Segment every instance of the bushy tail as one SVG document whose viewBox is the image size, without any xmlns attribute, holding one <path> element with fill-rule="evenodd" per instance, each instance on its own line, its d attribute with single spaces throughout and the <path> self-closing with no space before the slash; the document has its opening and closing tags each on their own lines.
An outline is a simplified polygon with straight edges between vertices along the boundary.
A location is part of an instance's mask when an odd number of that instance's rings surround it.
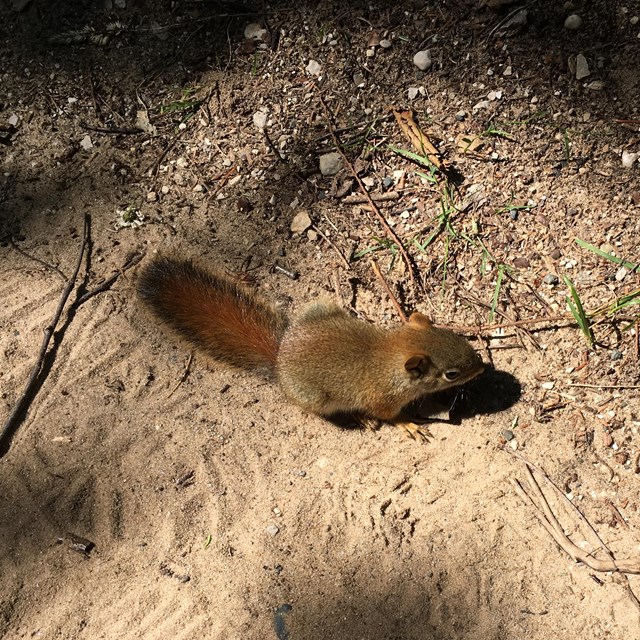
<svg viewBox="0 0 640 640">
<path fill-rule="evenodd" d="M 158 257 L 153 260 L 141 274 L 138 285 L 138 295 L 149 305 L 156 315 L 180 335 L 215 359 L 246 370 L 256 371 L 269 376 L 274 376 L 278 349 L 288 323 L 286 317 L 226 275 L 207 271 L 186 260 Z"/>
</svg>

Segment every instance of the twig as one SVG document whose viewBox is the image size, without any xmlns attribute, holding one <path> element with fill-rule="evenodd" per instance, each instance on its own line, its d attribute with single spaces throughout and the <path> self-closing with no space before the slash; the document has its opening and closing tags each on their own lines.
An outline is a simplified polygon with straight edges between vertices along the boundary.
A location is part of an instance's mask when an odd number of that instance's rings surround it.
<svg viewBox="0 0 640 640">
<path fill-rule="evenodd" d="M 83 129 L 96 132 L 108 134 L 119 135 L 132 135 L 144 133 L 143 129 L 137 128 L 128 128 L 108 127 L 104 127 L 91 125 L 81 120 L 78 125 Z"/>
<path fill-rule="evenodd" d="M 188 360 L 186 364 L 183 372 L 179 380 L 167 397 L 170 398 L 173 394 L 184 382 L 188 376 L 190 371 L 190 367 L 193 359 L 193 352 L 190 352 Z"/>
<path fill-rule="evenodd" d="M 121 275 L 141 261 L 145 254 L 143 253 L 135 253 L 129 257 L 121 269 L 92 290 L 85 293 L 79 297 L 75 304 L 76 307 L 81 305 L 94 296 L 109 289 L 116 281 L 119 277 Z"/>
<path fill-rule="evenodd" d="M 396 191 L 392 191 L 381 194 L 374 194 L 369 197 L 375 202 L 386 202 L 398 200 L 401 194 Z M 365 196 L 362 196 L 358 194 L 352 194 L 354 195 L 347 196 L 342 199 L 342 203 L 351 205 L 368 203 L 369 199 Z"/>
<path fill-rule="evenodd" d="M 375 274 L 378 278 L 395 308 L 403 323 L 407 323 L 407 317 L 385 279 L 376 261 L 372 258 L 370 262 L 373 270 Z"/>
<path fill-rule="evenodd" d="M 44 336 L 37 359 L 32 369 L 26 385 L 0 432 L 0 452 L 6 446 L 6 442 L 13 434 L 17 428 L 29 402 L 34 388 L 40 375 L 49 344 L 56 328 L 67 300 L 74 287 L 82 262 L 88 238 L 88 232 L 90 220 L 89 215 L 85 213 L 82 239 L 74 271 L 68 280 L 60 298 L 56 311 L 51 321 L 44 330 Z"/>
<path fill-rule="evenodd" d="M 627 390 L 640 389 L 640 385 L 599 385 L 593 384 L 571 383 L 567 383 L 567 386 L 574 387 L 586 388 L 595 389 L 616 389 Z"/>
<path fill-rule="evenodd" d="M 22 249 L 12 240 L 10 240 L 11 247 L 22 255 L 42 265 L 58 274 L 62 279 L 66 281 L 67 277 L 58 267 L 36 257 L 29 254 Z"/>
<path fill-rule="evenodd" d="M 557 322 L 564 321 L 574 325 L 576 324 L 574 316 L 564 315 L 562 316 L 554 316 L 546 318 L 535 318 L 525 319 L 496 324 L 471 326 L 457 325 L 447 325 L 447 328 L 459 332 L 465 332 L 474 333 L 492 331 L 498 329 L 525 326 L 532 324 Z"/>
<path fill-rule="evenodd" d="M 312 229 L 318 233 L 333 249 L 339 257 L 345 266 L 347 270 L 351 270 L 351 266 L 348 260 L 335 244 L 331 240 L 331 239 L 322 232 L 319 228 L 312 224 Z"/>
<path fill-rule="evenodd" d="M 337 150 L 359 186 L 362 192 L 389 236 L 398 246 L 406 266 L 412 286 L 415 288 L 415 279 L 413 271 L 413 264 L 403 244 L 390 226 L 370 195 L 354 167 L 344 152 L 331 121 L 331 116 L 328 107 L 318 90 L 318 97 L 324 111 L 330 133 Z"/>
<path fill-rule="evenodd" d="M 522 486 L 516 479 L 512 479 L 512 483 L 520 497 L 536 509 L 535 515 L 557 544 L 576 561 L 581 562 L 595 571 L 604 572 L 617 572 L 627 574 L 640 574 L 640 560 L 630 559 L 616 560 L 613 555 L 584 516 L 556 485 L 538 468 L 526 461 L 523 457 L 505 449 L 523 462 L 525 474 L 530 488 L 537 500 L 527 493 Z M 559 494 L 563 497 L 586 524 L 600 542 L 601 547 L 608 557 L 606 560 L 599 560 L 573 543 L 568 537 L 552 511 L 543 493 L 533 475 L 533 471 L 542 476 L 545 480 L 549 481 Z"/>
</svg>

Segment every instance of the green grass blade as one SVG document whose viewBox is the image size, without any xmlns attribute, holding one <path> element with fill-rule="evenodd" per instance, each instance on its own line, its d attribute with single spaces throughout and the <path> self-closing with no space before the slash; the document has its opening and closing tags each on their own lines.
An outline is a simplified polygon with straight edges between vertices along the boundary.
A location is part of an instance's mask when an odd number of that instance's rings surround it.
<svg viewBox="0 0 640 640">
<path fill-rule="evenodd" d="M 582 303 L 573 283 L 567 276 L 563 276 L 563 280 L 569 289 L 571 296 L 566 298 L 567 304 L 578 325 L 583 333 L 588 344 L 592 349 L 594 346 L 594 337 L 590 325 L 589 320 L 584 310 Z"/>
<path fill-rule="evenodd" d="M 499 299 L 503 277 L 504 279 L 505 265 L 501 264 L 498 268 L 498 272 L 496 284 L 490 310 L 489 317 L 489 323 L 493 322 Z"/>
<path fill-rule="evenodd" d="M 631 263 L 606 252 L 576 237 L 574 239 L 577 244 L 583 248 L 584 248 L 599 256 L 633 271 L 637 271 L 640 270 L 640 265 Z"/>
</svg>

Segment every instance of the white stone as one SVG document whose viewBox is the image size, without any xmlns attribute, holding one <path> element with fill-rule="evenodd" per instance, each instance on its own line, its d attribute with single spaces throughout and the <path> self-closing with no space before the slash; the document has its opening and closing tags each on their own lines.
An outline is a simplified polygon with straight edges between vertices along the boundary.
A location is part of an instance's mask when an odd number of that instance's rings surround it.
<svg viewBox="0 0 640 640">
<path fill-rule="evenodd" d="M 431 54 L 430 50 L 425 50 L 417 52 L 414 56 L 413 61 L 414 65 L 418 67 L 421 71 L 425 71 L 429 69 L 432 65 L 432 61 Z"/>
<path fill-rule="evenodd" d="M 263 131 L 266 126 L 268 118 L 268 112 L 266 108 L 262 108 L 253 114 L 253 123 L 256 128 Z"/>
<path fill-rule="evenodd" d="M 322 73 L 322 67 L 320 63 L 315 60 L 311 59 L 308 63 L 306 67 L 306 72 L 317 77 Z"/>
<path fill-rule="evenodd" d="M 621 159 L 623 168 L 631 168 L 640 155 L 640 154 L 636 153 L 629 152 L 625 150 L 622 153 Z"/>
<path fill-rule="evenodd" d="M 244 35 L 245 39 L 250 40 L 263 40 L 267 33 L 267 30 L 258 23 L 250 23 L 245 26 Z"/>
</svg>

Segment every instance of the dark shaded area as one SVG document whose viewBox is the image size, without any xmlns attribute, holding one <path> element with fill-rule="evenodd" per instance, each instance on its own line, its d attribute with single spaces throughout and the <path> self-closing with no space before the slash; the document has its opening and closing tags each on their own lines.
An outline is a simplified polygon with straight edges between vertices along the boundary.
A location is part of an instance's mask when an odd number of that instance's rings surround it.
<svg viewBox="0 0 640 640">
<path fill-rule="evenodd" d="M 629 117 L 637 107 L 640 77 L 639 65 L 632 63 L 618 74 L 614 62 L 623 50 L 636 51 L 638 41 L 619 37 L 620 2 L 591 2 L 582 11 L 585 23 L 576 34 L 563 29 L 565 10 L 560 3 L 548 1 L 511 5 L 495 10 L 462 1 L 435 7 L 418 0 L 390 4 L 357 2 L 331 4 L 275 2 L 268 5 L 258 2 L 203 2 L 197 3 L 153 2 L 130 3 L 125 10 L 104 11 L 102 1 L 50 2 L 32 0 L 21 13 L 5 8 L 8 18 L 0 27 L 0 62 L 4 68 L 8 98 L 0 106 L 0 116 L 17 98 L 41 114 L 50 113 L 50 132 L 56 132 L 58 119 L 65 116 L 64 96 L 57 96 L 51 74 L 82 74 L 74 97 L 94 103 L 94 113 L 87 125 L 114 129 L 133 126 L 136 108 L 147 106 L 155 123 L 158 118 L 157 94 L 198 84 L 206 71 L 225 69 L 239 58 L 249 60 L 257 53 L 244 49 L 242 31 L 248 20 L 260 21 L 271 33 L 270 48 L 278 50 L 278 32 L 309 13 L 355 43 L 365 38 L 370 26 L 410 34 L 447 34 L 434 44 L 454 70 L 448 70 L 452 83 L 465 84 L 483 75 L 506 41 L 524 76 L 530 74 L 541 93 L 568 92 L 577 108 L 587 107 L 593 118 Z M 106 198 L 115 194 L 122 203 L 137 196 L 136 184 L 145 171 L 174 144 L 174 126 L 161 126 L 137 165 L 129 164 L 118 150 L 151 138 L 146 134 L 128 135 L 92 134 L 113 146 L 113 155 L 89 173 L 81 170 L 84 154 L 74 141 L 60 151 L 58 165 L 43 176 L 41 170 L 24 167 L 0 186 L 0 236 L 28 237 L 32 224 L 39 228 L 59 225 L 63 218 L 58 212 L 66 206 L 83 207 L 80 186 Z M 311 127 L 301 133 L 287 160 L 294 175 L 280 183 L 283 190 L 293 194 L 302 187 L 308 200 L 323 196 L 300 178 L 315 168 L 315 158 L 322 148 Z M 570 73 L 567 60 L 577 51 L 585 51 L 594 69 L 594 78 L 606 78 L 608 91 L 586 93 L 579 83 L 558 83 Z M 392 93 L 400 71 L 392 66 L 375 77 L 381 95 L 393 103 L 399 98 Z M 560 153 L 555 158 L 557 172 L 580 166 L 589 158 L 564 159 Z M 527 12 L 526 24 L 509 30 L 504 26 L 520 7 Z M 332 76 L 348 78 L 359 69 L 355 55 L 353 65 L 331 69 Z M 239 99 L 234 105 L 238 119 L 248 120 L 253 112 Z M 88 26 L 93 37 L 109 36 L 107 45 L 96 44 L 78 35 Z M 212 85 L 210 109 L 215 110 L 218 87 Z M 450 168 L 458 183 L 465 177 L 454 167 Z M 539 111 L 544 118 L 552 117 L 543 103 Z M 65 37 L 79 41 L 65 44 Z M 27 192 L 20 185 L 31 184 Z M 115 22 L 120 28 L 109 30 Z"/>
</svg>

